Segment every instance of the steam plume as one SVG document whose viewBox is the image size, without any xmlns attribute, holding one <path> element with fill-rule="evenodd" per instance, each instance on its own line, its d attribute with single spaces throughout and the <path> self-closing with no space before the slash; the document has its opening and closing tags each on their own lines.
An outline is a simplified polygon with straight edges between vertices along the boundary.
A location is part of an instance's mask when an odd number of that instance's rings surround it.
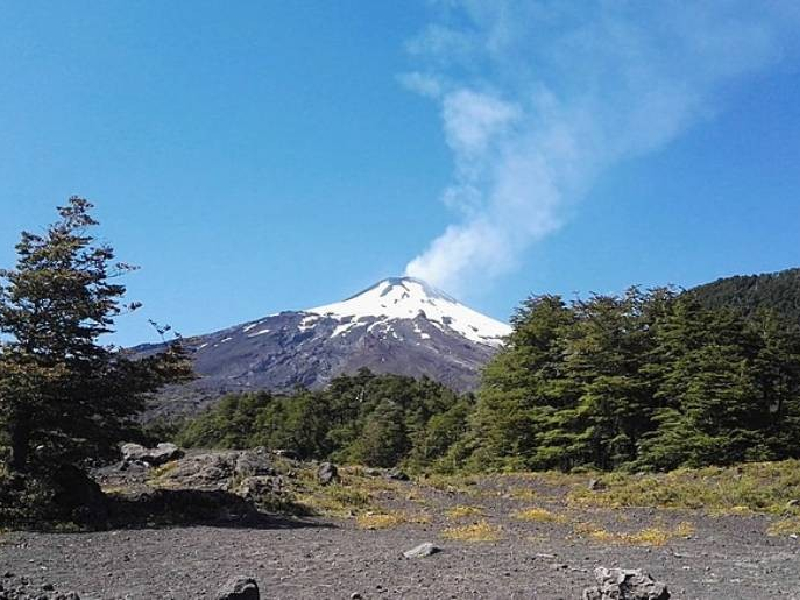
<svg viewBox="0 0 800 600">
<path fill-rule="evenodd" d="M 600 173 L 621 161 L 661 148 L 697 121 L 724 107 L 725 86 L 774 65 L 787 56 L 794 39 L 800 39 L 800 10 L 795 0 L 763 2 L 739 0 L 633 2 L 619 1 L 584 2 L 489 0 L 485 2 L 451 0 L 437 4 L 435 20 L 407 45 L 420 68 L 401 77 L 406 87 L 433 99 L 439 105 L 445 139 L 453 154 L 455 167 L 451 184 L 443 191 L 442 199 L 456 214 L 454 222 L 406 267 L 406 272 L 448 290 L 464 291 L 475 276 L 481 280 L 512 270 L 527 247 L 561 227 L 567 211 Z"/>
</svg>

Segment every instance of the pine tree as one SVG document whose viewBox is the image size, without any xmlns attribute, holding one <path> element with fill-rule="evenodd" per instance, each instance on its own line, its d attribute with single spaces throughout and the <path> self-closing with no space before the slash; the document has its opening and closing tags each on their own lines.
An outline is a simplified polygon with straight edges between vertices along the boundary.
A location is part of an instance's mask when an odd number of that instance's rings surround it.
<svg viewBox="0 0 800 600">
<path fill-rule="evenodd" d="M 665 290 L 656 290 L 646 293 L 633 286 L 622 297 L 594 295 L 587 300 L 575 302 L 576 326 L 566 345 L 565 378 L 570 381 L 578 397 L 574 409 L 565 413 L 560 420 L 564 429 L 574 432 L 571 437 L 572 443 L 565 451 L 572 455 L 573 466 L 587 464 L 603 470 L 616 468 L 636 458 L 638 440 L 652 427 L 651 419 L 654 408 L 653 397 L 655 390 L 653 382 L 644 372 L 653 344 L 653 332 L 657 326 L 659 306 L 670 294 Z"/>
<path fill-rule="evenodd" d="M 16 248 L 19 259 L 14 269 L 0 271 L 0 331 L 8 337 L 0 352 L 0 426 L 9 446 L 6 468 L 14 473 L 50 471 L 66 464 L 79 465 L 85 460 L 115 455 L 117 445 L 133 427 L 135 418 L 145 407 L 148 396 L 165 384 L 189 379 L 191 371 L 180 344 L 173 344 L 163 353 L 138 361 L 128 359 L 125 353 L 99 343 L 100 336 L 112 332 L 115 317 L 125 310 L 135 310 L 139 304 L 121 305 L 125 287 L 109 280 L 132 269 L 124 263 L 115 263 L 112 247 L 96 243 L 88 231 L 98 224 L 90 215 L 91 203 L 73 196 L 66 206 L 58 208 L 60 218 L 42 235 L 24 232 Z"/>
<path fill-rule="evenodd" d="M 464 441 L 474 448 L 469 461 L 472 469 L 479 470 L 507 468 L 515 470 L 545 467 L 542 458 L 548 454 L 540 449 L 540 439 L 554 411 L 569 403 L 564 388 L 554 393 L 558 386 L 563 355 L 563 340 L 566 332 L 572 325 L 573 315 L 559 296 L 540 296 L 527 299 L 512 317 L 513 330 L 505 346 L 484 370 L 476 408 L 468 435 L 472 440 Z"/>
<path fill-rule="evenodd" d="M 764 396 L 758 393 L 755 364 L 761 342 L 741 316 L 729 310 L 706 310 L 692 297 L 681 297 L 674 304 L 672 314 L 666 319 L 658 334 L 655 355 L 659 357 L 658 366 L 651 369 L 652 376 L 658 379 L 656 395 L 662 405 L 653 417 L 657 427 L 645 436 L 640 445 L 639 466 L 666 470 L 686 465 L 728 464 L 748 459 L 766 458 L 765 434 L 769 416 L 769 407 Z"/>
<path fill-rule="evenodd" d="M 400 404 L 388 399 L 384 399 L 367 418 L 361 437 L 358 441 L 358 455 L 360 462 L 369 466 L 382 467 L 390 467 L 396 465 L 402 458 L 408 450 L 406 433 L 403 424 L 403 412 Z"/>
</svg>

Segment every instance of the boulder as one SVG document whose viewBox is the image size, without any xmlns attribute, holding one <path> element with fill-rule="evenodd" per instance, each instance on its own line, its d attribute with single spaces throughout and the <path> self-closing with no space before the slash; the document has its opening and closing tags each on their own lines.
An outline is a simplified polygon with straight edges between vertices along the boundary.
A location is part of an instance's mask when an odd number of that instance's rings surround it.
<svg viewBox="0 0 800 600">
<path fill-rule="evenodd" d="M 331 463 L 326 461 L 319 465 L 317 475 L 318 482 L 322 485 L 326 485 L 339 480 L 339 476 L 337 467 Z"/>
<path fill-rule="evenodd" d="M 174 480 L 184 486 L 199 489 L 219 489 L 234 473 L 236 462 L 239 455 L 237 452 L 222 452 L 220 453 L 206 453 L 194 455 L 179 461 L 176 468 L 169 475 L 170 479 Z"/>
<path fill-rule="evenodd" d="M 605 488 L 605 484 L 598 479 L 593 478 L 588 481 L 587 488 L 594 491 L 596 490 L 600 490 Z"/>
<path fill-rule="evenodd" d="M 255 580 L 251 578 L 233 577 L 220 589 L 217 595 L 217 600 L 260 600 L 260 592 L 257 584 Z"/>
<path fill-rule="evenodd" d="M 582 600 L 667 600 L 671 597 L 665 584 L 654 580 L 651 576 L 638 569 L 637 570 L 597 567 L 594 573 L 599 585 L 595 587 L 587 588 L 583 591 Z"/>
<path fill-rule="evenodd" d="M 237 494 L 248 500 L 259 502 L 282 494 L 284 485 L 282 476 L 271 477 L 265 476 L 246 477 L 241 483 L 236 491 Z"/>
<path fill-rule="evenodd" d="M 254 476 L 268 476 L 275 475 L 276 471 L 270 464 L 266 453 L 255 451 L 244 451 L 239 454 L 234 466 L 234 473 L 245 477 Z"/>
<path fill-rule="evenodd" d="M 402 553 L 405 558 L 422 558 L 430 556 L 440 551 L 438 547 L 431 543 L 424 543 Z"/>
<path fill-rule="evenodd" d="M 400 481 L 409 481 L 410 477 L 405 473 L 397 468 L 393 468 L 387 472 L 386 477 L 391 480 Z"/>
<path fill-rule="evenodd" d="M 160 466 L 170 461 L 180 459 L 185 455 L 176 445 L 169 443 L 160 443 L 154 448 L 148 448 L 139 444 L 128 443 L 121 446 L 121 451 L 124 462 L 138 462 L 146 464 L 150 466 Z"/>
</svg>

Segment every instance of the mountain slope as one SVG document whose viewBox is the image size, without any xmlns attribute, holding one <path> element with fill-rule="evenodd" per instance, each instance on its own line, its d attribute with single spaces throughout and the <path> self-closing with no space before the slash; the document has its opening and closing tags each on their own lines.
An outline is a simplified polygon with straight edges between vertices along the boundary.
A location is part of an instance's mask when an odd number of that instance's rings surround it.
<svg viewBox="0 0 800 600">
<path fill-rule="evenodd" d="M 750 315 L 760 308 L 767 308 L 773 310 L 794 323 L 800 323 L 800 267 L 774 273 L 766 274 L 722 278 L 710 283 L 699 286 L 688 291 L 705 305 L 711 308 L 729 307 L 743 311 Z"/>
<path fill-rule="evenodd" d="M 210 334 L 192 337 L 185 341 L 200 379 L 188 386 L 170 389 L 159 404 L 158 413 L 193 413 L 228 392 L 266 389 L 280 391 L 300 387 L 321 388 L 336 375 L 355 372 L 364 366 L 378 373 L 391 373 L 416 377 L 427 376 L 458 390 L 470 390 L 476 386 L 480 369 L 496 351 L 511 327 L 464 306 L 450 296 L 417 279 L 396 277 L 383 280 L 343 301 L 299 311 L 286 311 Z M 158 350 L 159 345 L 139 347 L 133 350 L 143 355 Z"/>
</svg>

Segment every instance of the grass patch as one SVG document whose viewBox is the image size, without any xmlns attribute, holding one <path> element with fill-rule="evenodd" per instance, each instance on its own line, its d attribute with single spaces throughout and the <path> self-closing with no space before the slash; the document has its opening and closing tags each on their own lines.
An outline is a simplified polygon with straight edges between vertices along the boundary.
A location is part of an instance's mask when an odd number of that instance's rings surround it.
<svg viewBox="0 0 800 600">
<path fill-rule="evenodd" d="M 147 479 L 147 483 L 151 486 L 157 488 L 171 488 L 176 487 L 175 482 L 169 480 L 169 475 L 178 468 L 178 460 L 173 460 L 157 467 L 152 468 L 149 473 Z"/>
<path fill-rule="evenodd" d="M 574 526 L 575 533 L 581 537 L 608 544 L 647 546 L 662 546 L 672 539 L 686 537 L 694 533 L 694 528 L 692 524 L 687 522 L 682 522 L 672 529 L 657 527 L 652 527 L 633 532 L 616 532 L 607 530 L 595 524 L 589 523 L 579 523 Z"/>
<path fill-rule="evenodd" d="M 786 511 L 787 502 L 800 498 L 800 460 L 787 460 L 779 462 L 751 463 L 734 467 L 707 467 L 699 469 L 681 469 L 665 474 L 632 475 L 620 473 L 607 474 L 602 478 L 607 488 L 599 492 L 578 487 L 570 492 L 568 498 L 573 505 L 611 507 L 647 507 L 693 509 L 708 509 L 714 511 L 740 511 L 747 509 L 756 512 L 781 513 Z"/>
<path fill-rule="evenodd" d="M 371 530 L 388 529 L 404 524 L 426 524 L 431 522 L 431 516 L 423 514 L 411 514 L 399 511 L 392 511 L 383 513 L 373 513 L 371 512 L 357 516 L 356 521 L 359 528 Z"/>
<path fill-rule="evenodd" d="M 579 485 L 585 485 L 589 478 L 593 476 L 593 472 L 579 473 L 565 473 L 558 471 L 540 471 L 542 472 L 524 473 L 516 474 L 530 481 L 554 488 L 571 487 Z M 594 474 L 595 478 L 599 475 Z"/>
<path fill-rule="evenodd" d="M 483 511 L 482 507 L 474 506 L 459 505 L 446 510 L 445 514 L 449 519 L 454 519 L 483 516 Z"/>
<path fill-rule="evenodd" d="M 536 490 L 529 488 L 511 488 L 507 493 L 510 497 L 516 500 L 525 501 L 529 501 L 538 500 L 540 495 Z"/>
<path fill-rule="evenodd" d="M 373 530 L 393 528 L 406 522 L 405 516 L 401 513 L 390 513 L 386 514 L 368 514 L 360 515 L 356 518 L 356 522 L 359 528 Z"/>
<path fill-rule="evenodd" d="M 709 510 L 709 516 L 717 517 L 732 516 L 752 516 L 759 513 L 746 506 L 735 506 L 730 508 L 716 508 Z"/>
<path fill-rule="evenodd" d="M 481 492 L 476 488 L 480 477 L 476 475 L 451 475 L 431 474 L 428 478 L 420 481 L 420 484 L 441 491 L 449 493 L 457 493 L 472 496 L 478 496 Z"/>
<path fill-rule="evenodd" d="M 296 499 L 297 503 L 305 506 L 315 513 L 327 516 L 349 517 L 372 508 L 372 500 L 370 494 L 360 489 L 354 489 L 339 485 L 333 485 L 325 487 L 320 487 L 310 493 L 298 494 Z"/>
<path fill-rule="evenodd" d="M 178 465 L 178 460 L 173 460 L 154 468 L 151 472 L 151 478 L 157 478 L 162 477 L 167 474 L 176 469 Z"/>
<path fill-rule="evenodd" d="M 767 529 L 767 534 L 771 536 L 781 536 L 800 535 L 800 517 L 794 516 L 773 522 Z"/>
<path fill-rule="evenodd" d="M 512 513 L 514 517 L 519 520 L 531 522 L 552 523 L 562 523 L 566 522 L 566 518 L 551 511 L 543 508 L 536 507 L 532 507 Z"/>
<path fill-rule="evenodd" d="M 449 528 L 444 530 L 441 535 L 446 538 L 456 540 L 470 542 L 487 542 L 500 540 L 502 536 L 502 527 L 490 524 L 484 520 L 482 520 L 476 523 L 468 525 Z"/>
</svg>

